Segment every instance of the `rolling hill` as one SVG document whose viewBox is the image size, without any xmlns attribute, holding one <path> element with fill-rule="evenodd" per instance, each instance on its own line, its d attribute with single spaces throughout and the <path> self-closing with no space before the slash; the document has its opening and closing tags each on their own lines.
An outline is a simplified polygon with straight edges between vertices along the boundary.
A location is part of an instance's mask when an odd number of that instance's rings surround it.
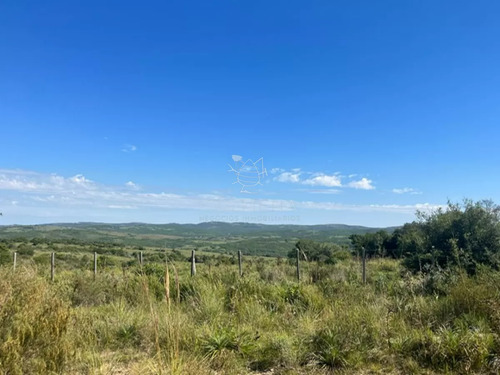
<svg viewBox="0 0 500 375">
<path fill-rule="evenodd" d="M 186 248 L 197 248 L 201 250 L 224 253 L 231 253 L 240 249 L 248 254 L 270 256 L 284 256 L 293 246 L 294 241 L 300 238 L 307 238 L 323 242 L 329 242 L 347 245 L 349 234 L 373 232 L 382 229 L 338 224 L 316 225 L 273 225 L 246 223 L 207 222 L 196 224 L 156 224 L 134 223 L 115 224 L 97 223 L 64 223 L 37 225 L 20 225 L 0 226 L 0 239 L 16 239 L 23 240 L 41 239 L 54 242 L 109 243 L 132 246 L 161 247 L 181 249 Z M 394 228 L 383 228 L 390 231 Z"/>
</svg>

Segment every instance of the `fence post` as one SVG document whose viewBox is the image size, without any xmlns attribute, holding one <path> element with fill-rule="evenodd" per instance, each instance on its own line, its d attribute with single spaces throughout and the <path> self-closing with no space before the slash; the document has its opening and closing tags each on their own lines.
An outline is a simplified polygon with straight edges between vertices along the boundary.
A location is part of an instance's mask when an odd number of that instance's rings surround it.
<svg viewBox="0 0 500 375">
<path fill-rule="evenodd" d="M 94 252 L 94 272 L 93 276 L 94 280 L 96 279 L 97 271 L 97 252 Z"/>
<path fill-rule="evenodd" d="M 55 273 L 55 254 L 53 251 L 51 254 L 51 279 L 52 283 L 54 281 Z"/>
<path fill-rule="evenodd" d="M 296 250 L 297 255 L 296 262 L 296 270 L 297 280 L 300 281 L 300 264 L 299 260 L 300 256 L 300 251 L 298 247 Z"/>
<path fill-rule="evenodd" d="M 143 265 L 143 253 L 144 252 L 140 251 L 139 256 L 139 261 L 141 268 Z"/>
<path fill-rule="evenodd" d="M 366 284 L 366 252 L 364 246 L 362 249 L 362 280 L 363 284 Z"/>
<path fill-rule="evenodd" d="M 191 276 L 195 276 L 196 272 L 195 255 L 195 250 L 192 250 L 191 265 Z"/>
<path fill-rule="evenodd" d="M 14 252 L 13 255 L 13 268 L 14 272 L 16 270 L 17 260 L 17 252 Z"/>
<path fill-rule="evenodd" d="M 241 251 L 238 251 L 238 257 L 239 273 L 239 274 L 241 278 L 243 274 L 242 271 L 242 255 Z"/>
</svg>

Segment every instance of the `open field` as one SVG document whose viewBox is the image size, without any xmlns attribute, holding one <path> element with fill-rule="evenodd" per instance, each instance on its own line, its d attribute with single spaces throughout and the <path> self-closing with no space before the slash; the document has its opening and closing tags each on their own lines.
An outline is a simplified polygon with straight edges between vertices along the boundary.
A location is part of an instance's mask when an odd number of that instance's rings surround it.
<svg viewBox="0 0 500 375">
<path fill-rule="evenodd" d="M 87 223 L 75 239 L 39 235 L 51 227 L 25 228 L 27 232 L 0 236 L 0 371 L 6 374 L 402 374 L 500 374 L 500 208 L 489 203 L 466 201 L 463 205 L 449 204 L 448 210 L 438 210 L 391 232 L 367 231 L 350 236 L 351 245 L 316 241 L 311 239 L 340 233 L 320 233 L 311 227 L 299 229 L 310 236 L 296 241 L 274 228 L 255 226 L 216 226 L 209 231 L 234 228 L 224 235 L 184 226 L 177 232 L 156 234 L 188 238 L 182 247 L 173 248 L 116 240 L 117 226 L 95 225 L 95 237 L 81 238 L 93 225 Z M 243 261 L 240 275 L 238 252 L 209 247 L 241 240 L 259 244 L 252 248 L 242 247 Z M 152 236 L 156 228 L 128 226 L 133 236 Z M 282 250 L 264 247 L 259 238 L 284 241 Z M 213 242 L 208 248 L 191 246 L 198 238 Z M 104 231 L 114 238 L 108 241 L 97 241 Z M 69 237 L 73 228 L 55 229 Z M 196 263 L 189 261 L 193 249 L 196 253 Z M 366 259 L 366 280 L 361 271 Z M 272 249 L 281 256 L 273 257 Z"/>
<path fill-rule="evenodd" d="M 498 373 L 500 366 L 500 274 L 483 268 L 474 278 L 461 273 L 443 272 L 425 276 L 412 275 L 403 271 L 398 261 L 383 259 L 368 261 L 367 284 L 362 285 L 360 262 L 356 258 L 341 260 L 335 266 L 302 262 L 302 279 L 297 283 L 294 264 L 286 260 L 254 257 L 243 259 L 244 276 L 239 277 L 237 264 L 197 264 L 197 275 L 190 277 L 189 262 L 146 263 L 141 267 L 133 265 L 125 269 L 100 263 L 97 278 L 93 279 L 91 264 L 73 266 L 58 259 L 54 283 L 50 281 L 49 269 L 44 262 L 36 263 L 30 258 L 22 259 L 14 273 L 10 264 L 0 267 L 0 369 L 7 374 L 41 373 L 82 374 L 282 374 L 379 374 Z"/>
</svg>

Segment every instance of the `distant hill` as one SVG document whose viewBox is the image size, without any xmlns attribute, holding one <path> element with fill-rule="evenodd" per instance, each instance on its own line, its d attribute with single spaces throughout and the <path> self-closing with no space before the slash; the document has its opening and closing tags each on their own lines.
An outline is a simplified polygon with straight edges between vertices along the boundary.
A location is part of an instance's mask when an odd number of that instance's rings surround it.
<svg viewBox="0 0 500 375">
<path fill-rule="evenodd" d="M 319 241 L 345 244 L 349 243 L 348 236 L 352 234 L 359 234 L 377 231 L 383 229 L 391 231 L 395 228 L 374 228 L 337 224 L 315 225 L 273 225 L 246 223 L 205 222 L 198 224 L 156 224 L 134 223 L 117 224 L 95 223 L 63 223 L 39 225 L 20 225 L 0 226 L 0 239 L 17 239 L 21 240 L 42 239 L 58 242 L 73 241 L 86 243 L 97 242 L 105 242 L 133 246 L 178 248 L 197 248 L 201 250 L 226 253 L 231 253 L 240 249 L 248 254 L 272 256 L 284 256 L 293 246 L 294 241 L 300 238 L 307 238 Z"/>
</svg>

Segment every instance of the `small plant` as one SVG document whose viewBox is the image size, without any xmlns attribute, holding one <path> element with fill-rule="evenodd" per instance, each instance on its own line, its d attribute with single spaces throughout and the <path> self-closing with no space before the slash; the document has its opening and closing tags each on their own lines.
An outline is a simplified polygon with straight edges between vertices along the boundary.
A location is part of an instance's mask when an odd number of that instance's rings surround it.
<svg viewBox="0 0 500 375">
<path fill-rule="evenodd" d="M 125 345 L 129 344 L 134 345 L 138 344 L 138 343 L 140 339 L 139 333 L 136 325 L 134 324 L 125 324 L 118 328 L 117 332 L 116 333 L 116 337 L 118 341 L 121 345 Z"/>
<path fill-rule="evenodd" d="M 254 344 L 248 332 L 237 332 L 236 330 L 229 328 L 223 328 L 217 330 L 213 333 L 204 337 L 202 340 L 201 349 L 206 358 L 213 359 L 224 357 L 227 352 L 233 352 L 242 355 L 247 354 L 250 349 L 253 348 Z"/>
<path fill-rule="evenodd" d="M 326 328 L 315 335 L 312 341 L 313 351 L 313 358 L 319 365 L 334 368 L 341 368 L 349 366 L 349 356 L 350 348 L 346 339 L 338 330 Z"/>
</svg>

